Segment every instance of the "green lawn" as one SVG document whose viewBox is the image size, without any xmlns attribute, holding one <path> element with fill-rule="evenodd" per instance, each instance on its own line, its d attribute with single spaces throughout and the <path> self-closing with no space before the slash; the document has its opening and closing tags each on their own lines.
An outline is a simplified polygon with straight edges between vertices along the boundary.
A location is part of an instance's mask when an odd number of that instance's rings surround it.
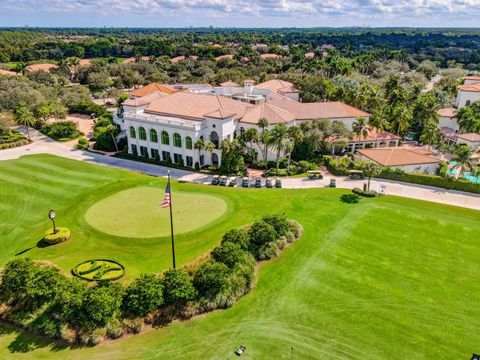
<svg viewBox="0 0 480 360">
<path fill-rule="evenodd" d="M 177 236 L 179 262 L 183 264 L 196 258 L 219 242 L 222 233 L 227 229 L 248 223 L 266 213 L 283 212 L 302 223 L 306 234 L 278 258 L 262 265 L 255 289 L 231 308 L 135 336 L 89 348 L 72 349 L 19 333 L 6 326 L 0 327 L 0 358 L 137 359 L 234 359 L 233 351 L 240 343 L 248 347 L 244 359 L 291 359 L 303 359 L 469 359 L 473 352 L 480 352 L 480 288 L 479 284 L 480 272 L 480 212 L 401 198 L 389 197 L 359 200 L 343 189 L 288 190 L 284 189 L 237 189 L 174 183 L 173 191 L 214 196 L 223 199 L 228 207 L 225 213 L 210 224 Z M 141 272 L 159 271 L 170 265 L 169 238 L 136 238 L 118 237 L 100 232 L 86 223 L 85 214 L 92 205 L 121 191 L 135 187 L 163 189 L 166 181 L 154 177 L 47 156 L 32 156 L 0 164 L 0 266 L 20 252 L 34 246 L 49 225 L 47 214 L 49 208 L 57 209 L 59 225 L 69 226 L 74 235 L 70 241 L 53 247 L 32 249 L 19 256 L 50 260 L 67 271 L 82 260 L 95 257 L 115 257 L 127 267 L 126 281 Z"/>
</svg>

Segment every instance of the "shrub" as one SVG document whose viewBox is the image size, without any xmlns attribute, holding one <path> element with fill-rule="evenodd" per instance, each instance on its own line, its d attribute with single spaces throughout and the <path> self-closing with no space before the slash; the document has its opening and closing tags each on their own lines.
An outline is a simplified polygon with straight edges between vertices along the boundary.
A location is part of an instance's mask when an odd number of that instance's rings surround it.
<svg viewBox="0 0 480 360">
<path fill-rule="evenodd" d="M 164 303 L 167 305 L 182 306 L 196 297 L 197 293 L 192 283 L 191 279 L 185 271 L 175 269 L 171 269 L 164 273 L 164 277 L 162 281 L 163 287 L 163 293 Z"/>
<path fill-rule="evenodd" d="M 279 254 L 279 250 L 277 245 L 276 242 L 269 242 L 259 247 L 256 253 L 256 258 L 259 260 L 267 260 L 271 259 L 275 257 Z"/>
<path fill-rule="evenodd" d="M 50 124 L 46 124 L 41 128 L 41 132 L 53 139 L 58 140 L 68 140 L 76 138 L 84 134 L 78 130 L 76 124 L 71 121 L 61 121 Z"/>
<path fill-rule="evenodd" d="M 211 260 L 200 266 L 195 273 L 193 283 L 199 294 L 203 297 L 208 299 L 212 299 L 219 293 L 228 287 L 229 273 L 230 273 L 228 268 L 225 264 L 217 262 Z"/>
<path fill-rule="evenodd" d="M 127 332 L 129 333 L 136 334 L 140 333 L 143 327 L 143 320 L 141 319 L 134 319 L 132 320 L 126 320 L 125 323 L 125 327 Z"/>
<path fill-rule="evenodd" d="M 3 271 L 2 280 L 0 284 L 0 299 L 4 301 L 12 300 L 14 302 L 22 300 L 26 295 L 28 286 L 32 280 L 37 267 L 30 258 L 19 258 L 7 263 Z"/>
<path fill-rule="evenodd" d="M 113 318 L 118 312 L 122 303 L 123 288 L 121 285 L 114 283 L 103 283 L 88 290 L 83 300 L 79 313 L 77 314 L 80 318 L 80 322 L 83 328 L 88 330 L 92 330 L 96 328 L 103 327 L 113 319 Z"/>
<path fill-rule="evenodd" d="M 124 331 L 122 325 L 119 320 L 115 318 L 107 324 L 106 329 L 106 335 L 110 337 L 112 339 L 116 339 L 120 337 L 124 334 Z"/>
<path fill-rule="evenodd" d="M 69 112 L 72 113 L 77 113 L 89 115 L 93 114 L 97 117 L 104 115 L 111 116 L 111 114 L 107 111 L 105 107 L 96 104 L 91 100 L 87 99 L 83 99 L 73 104 L 68 104 Z"/>
<path fill-rule="evenodd" d="M 378 193 L 376 191 L 372 190 L 368 191 L 364 191 L 361 189 L 357 187 L 356 187 L 352 189 L 352 192 L 359 195 L 366 197 L 374 197 L 378 196 Z"/>
<path fill-rule="evenodd" d="M 46 244 L 53 245 L 67 240 L 70 238 L 71 234 L 69 229 L 65 227 L 58 227 L 56 228 L 57 232 L 55 234 L 53 228 L 48 230 L 45 234 L 43 240 Z"/>
<path fill-rule="evenodd" d="M 245 253 L 238 244 L 235 244 L 231 242 L 225 242 L 220 246 L 215 248 L 212 252 L 212 258 L 216 261 L 224 264 L 231 269 L 235 267 L 235 266 L 245 255 Z"/>
<path fill-rule="evenodd" d="M 268 224 L 272 225 L 279 237 L 280 236 L 285 236 L 288 231 L 290 230 L 288 222 L 286 215 L 269 215 L 262 217 L 262 220 Z"/>
<path fill-rule="evenodd" d="M 262 220 L 253 223 L 249 231 L 250 242 L 254 245 L 259 246 L 276 240 L 277 234 L 273 226 L 269 224 Z"/>
<path fill-rule="evenodd" d="M 127 287 L 124 298 L 123 296 L 122 308 L 125 313 L 130 316 L 144 316 L 160 307 L 163 303 L 163 288 L 161 279 L 157 275 L 151 274 L 143 274 L 134 281 Z"/>
<path fill-rule="evenodd" d="M 78 149 L 82 149 L 84 150 L 88 148 L 89 143 L 87 138 L 83 137 L 81 137 L 80 139 L 79 137 L 77 144 L 74 146 Z"/>
<path fill-rule="evenodd" d="M 43 313 L 32 321 L 32 322 L 28 324 L 28 329 L 37 334 L 45 335 L 51 338 L 60 338 L 60 331 L 58 322 L 53 320 L 45 313 Z"/>
<path fill-rule="evenodd" d="M 243 229 L 234 229 L 227 231 L 223 236 L 222 240 L 222 244 L 229 242 L 239 245 L 242 249 L 247 250 L 248 250 L 250 243 L 250 239 L 247 230 Z"/>
</svg>

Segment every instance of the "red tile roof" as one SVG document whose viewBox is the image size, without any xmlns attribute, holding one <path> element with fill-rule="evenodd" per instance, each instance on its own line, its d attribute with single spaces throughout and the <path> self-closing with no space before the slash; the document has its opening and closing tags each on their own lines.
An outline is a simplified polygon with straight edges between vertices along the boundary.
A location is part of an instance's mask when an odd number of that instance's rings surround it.
<svg viewBox="0 0 480 360">
<path fill-rule="evenodd" d="M 149 94 L 159 91 L 160 91 L 166 94 L 171 94 L 175 92 L 175 90 L 167 86 L 160 84 L 156 83 L 152 83 L 146 86 L 133 90 L 131 93 L 132 96 L 138 97 L 142 97 Z"/>
<path fill-rule="evenodd" d="M 240 85 L 230 80 L 227 81 L 220 84 L 221 87 L 239 87 Z"/>
<path fill-rule="evenodd" d="M 427 154 L 427 150 L 421 149 L 402 147 L 395 147 L 391 148 L 380 148 L 362 149 L 357 151 L 358 153 L 379 164 L 385 166 L 395 166 L 439 163 L 439 159 Z"/>
<path fill-rule="evenodd" d="M 438 110 L 438 114 L 443 117 L 447 117 L 451 118 L 456 116 L 457 114 L 457 110 L 454 108 L 450 107 L 448 108 L 443 108 Z"/>
<path fill-rule="evenodd" d="M 44 64 L 35 64 L 27 66 L 26 70 L 32 72 L 42 71 L 49 72 L 53 69 L 57 68 L 58 66 L 54 64 L 46 63 Z"/>
<path fill-rule="evenodd" d="M 0 69 L 0 75 L 15 76 L 19 76 L 22 74 L 12 71 Z"/>
<path fill-rule="evenodd" d="M 460 85 L 459 88 L 461 91 L 470 92 L 480 92 L 480 83 L 477 83 L 473 84 L 468 84 Z"/>
</svg>

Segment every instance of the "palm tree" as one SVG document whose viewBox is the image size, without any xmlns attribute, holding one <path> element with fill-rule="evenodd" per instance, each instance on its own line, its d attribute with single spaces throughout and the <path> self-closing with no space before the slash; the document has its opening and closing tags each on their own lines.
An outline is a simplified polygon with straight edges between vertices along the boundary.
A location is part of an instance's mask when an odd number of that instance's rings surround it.
<svg viewBox="0 0 480 360">
<path fill-rule="evenodd" d="M 276 150 L 276 174 L 278 174 L 280 157 L 280 153 L 285 149 L 285 144 L 287 139 L 288 131 L 288 130 L 285 124 L 277 124 L 272 130 L 271 132 L 270 139 L 272 147 Z"/>
<path fill-rule="evenodd" d="M 198 160 L 200 166 L 200 163 L 201 151 L 205 149 L 205 144 L 203 140 L 201 139 L 200 139 L 196 141 L 194 145 L 194 149 L 198 150 L 198 156 L 199 154 Z"/>
<path fill-rule="evenodd" d="M 263 117 L 262 116 L 257 124 L 258 126 L 261 130 L 258 135 L 257 139 L 257 145 L 261 149 L 262 155 L 262 157 L 265 163 L 265 171 L 267 171 L 267 161 L 268 151 L 269 149 L 272 145 L 270 132 L 268 129 L 269 123 L 267 119 Z M 259 145 L 261 144 L 262 146 Z"/>
<path fill-rule="evenodd" d="M 214 143 L 209 141 L 205 144 L 204 149 L 210 153 L 210 159 L 212 159 L 213 153 L 216 148 L 216 147 Z"/>
<path fill-rule="evenodd" d="M 455 147 L 455 148 L 452 154 L 452 160 L 456 163 L 453 167 L 454 169 L 458 169 L 458 176 L 456 177 L 461 177 L 467 170 L 471 172 L 476 172 L 476 168 L 478 167 L 478 160 L 473 158 L 473 153 L 474 155 L 473 149 L 466 145 L 459 145 Z"/>
<path fill-rule="evenodd" d="M 71 80 L 73 80 L 75 78 L 78 67 L 80 63 L 79 59 L 76 57 L 69 57 L 67 61 L 69 67 L 71 71 Z"/>
<path fill-rule="evenodd" d="M 428 145 L 428 147 L 438 142 L 440 137 L 440 130 L 436 122 L 431 121 L 426 123 L 422 130 L 419 140 L 423 143 Z"/>
<path fill-rule="evenodd" d="M 371 127 L 369 123 L 366 118 L 362 117 L 358 117 L 356 121 L 352 124 L 352 129 L 354 133 L 362 139 L 364 139 L 368 136 L 369 132 L 371 129 Z"/>
<path fill-rule="evenodd" d="M 378 165 L 377 164 L 372 162 L 367 162 L 363 168 L 363 173 L 367 176 L 368 180 L 367 187 L 367 191 L 370 191 L 370 184 L 371 178 L 380 174 L 382 170 L 382 168 Z"/>
<path fill-rule="evenodd" d="M 391 119 L 390 123 L 392 127 L 396 129 L 397 136 L 398 134 L 406 132 L 410 127 L 412 119 L 412 114 L 408 107 L 401 105 L 396 105 L 392 110 Z"/>
<path fill-rule="evenodd" d="M 26 63 L 22 61 L 22 62 L 17 63 L 14 67 L 14 71 L 23 75 L 25 75 L 26 69 L 28 67 L 27 63 Z"/>
<path fill-rule="evenodd" d="M 24 106 L 21 106 L 16 110 L 15 115 L 15 119 L 18 124 L 21 125 L 25 126 L 27 131 L 27 136 L 29 140 L 31 139 L 29 133 L 29 127 L 34 125 L 36 120 L 33 114 L 28 107 Z"/>
<path fill-rule="evenodd" d="M 287 172 L 288 172 L 290 167 L 291 157 L 292 152 L 296 145 L 302 141 L 303 139 L 303 133 L 301 129 L 297 126 L 292 126 L 288 128 L 287 135 L 288 141 L 287 141 L 285 150 L 288 154 Z"/>
</svg>

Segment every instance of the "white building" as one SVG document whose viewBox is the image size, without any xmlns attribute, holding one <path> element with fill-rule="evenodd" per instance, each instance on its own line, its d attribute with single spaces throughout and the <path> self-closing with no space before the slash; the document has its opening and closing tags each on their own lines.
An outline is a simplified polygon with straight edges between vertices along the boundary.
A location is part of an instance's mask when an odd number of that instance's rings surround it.
<svg viewBox="0 0 480 360">
<path fill-rule="evenodd" d="M 272 80 L 255 86 L 253 81 L 246 81 L 242 87 L 232 83 L 223 84 L 228 86 L 214 87 L 199 85 L 168 95 L 158 89 L 146 95 L 128 100 L 123 104 L 123 115 L 120 126 L 126 131 L 129 153 L 151 157 L 191 167 L 207 165 L 219 166 L 221 162 L 221 152 L 218 148 L 220 142 L 224 139 L 234 139 L 238 133 L 255 126 L 261 118 L 267 118 L 271 128 L 278 124 L 291 126 L 307 120 L 326 119 L 343 122 L 350 130 L 358 117 L 370 118 L 370 114 L 340 102 L 304 103 L 297 102 L 298 92 L 291 83 L 279 80 Z M 211 153 L 205 150 L 197 151 L 193 145 L 199 140 L 213 143 L 218 147 Z"/>
<path fill-rule="evenodd" d="M 464 84 L 459 86 L 459 91 L 458 91 L 455 105 L 459 108 L 466 106 L 468 106 L 472 103 L 476 101 L 480 101 L 480 76 L 466 76 L 465 79 Z"/>
</svg>

